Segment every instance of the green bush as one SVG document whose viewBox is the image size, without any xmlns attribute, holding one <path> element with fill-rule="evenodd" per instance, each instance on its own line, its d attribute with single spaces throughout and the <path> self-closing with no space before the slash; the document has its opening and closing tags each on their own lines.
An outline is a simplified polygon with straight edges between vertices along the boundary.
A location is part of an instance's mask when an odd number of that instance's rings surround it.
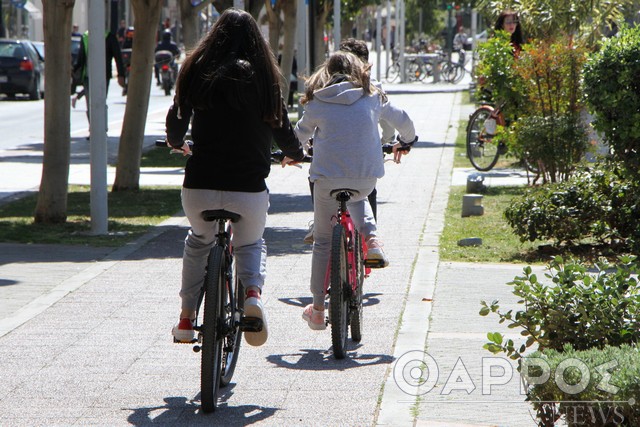
<svg viewBox="0 0 640 427">
<path fill-rule="evenodd" d="M 625 345 L 618 347 L 606 346 L 602 349 L 576 350 L 568 344 L 561 351 L 549 350 L 534 353 L 526 357 L 523 364 L 528 372 L 523 372 L 523 377 L 528 384 L 527 397 L 536 410 L 542 426 L 551 426 L 562 417 L 569 426 L 597 427 L 614 426 L 640 426 L 640 382 L 640 352 L 638 348 Z M 550 374 L 549 379 L 543 382 L 546 373 Z"/>
<path fill-rule="evenodd" d="M 625 169 L 615 162 L 607 161 L 579 170 L 567 181 L 528 189 L 520 200 L 515 200 L 505 211 L 505 219 L 522 241 L 554 240 L 556 244 L 578 241 L 584 239 L 594 239 L 601 242 L 620 242 L 629 249 L 637 251 L 640 247 L 640 222 L 636 220 L 640 215 L 640 185 L 631 179 Z"/>
<path fill-rule="evenodd" d="M 544 182 L 554 182 L 567 179 L 585 154 L 588 143 L 586 128 L 580 117 L 582 92 L 580 75 L 585 59 L 584 49 L 575 47 L 567 37 L 562 37 L 555 40 L 538 40 L 525 45 L 518 59 L 514 64 L 515 73 L 519 79 L 521 92 L 526 100 L 521 106 L 518 119 L 514 128 L 515 139 L 513 149 L 522 158 L 526 157 L 530 162 L 538 165 Z"/>
<path fill-rule="evenodd" d="M 542 166 L 541 171 L 544 182 L 555 182 L 569 179 L 584 155 L 588 146 L 588 135 L 585 126 L 577 114 L 564 114 L 547 116 L 537 115 L 526 115 L 520 118 L 514 125 L 514 147 L 509 147 L 523 159 L 525 154 L 529 161 Z"/>
<path fill-rule="evenodd" d="M 500 311 L 499 300 L 489 304 L 482 300 L 480 314 L 484 316 L 494 313 L 499 317 L 499 323 L 506 323 L 510 329 L 517 329 L 526 341 L 520 345 L 511 339 L 505 340 L 503 335 L 497 332 L 487 334 L 489 341 L 483 347 L 493 353 L 505 352 L 513 360 L 520 359 L 525 351 L 534 344 L 538 345 L 538 350 L 551 349 L 561 351 L 567 343 L 577 350 L 634 344 L 640 341 L 640 292 L 637 275 L 640 270 L 635 256 L 622 257 L 616 266 L 604 261 L 596 264 L 597 272 L 592 274 L 584 264 L 573 262 L 565 262 L 562 257 L 556 257 L 549 263 L 547 276 L 551 283 L 542 283 L 529 267 L 524 268 L 524 275 L 518 276 L 509 283 L 523 308 L 519 310 Z"/>
<path fill-rule="evenodd" d="M 512 120 L 517 115 L 518 105 L 522 104 L 522 96 L 519 91 L 521 83 L 515 71 L 514 67 L 515 59 L 513 53 L 513 49 L 510 43 L 510 35 L 505 31 L 497 31 L 495 36 L 478 46 L 479 61 L 476 70 L 477 75 L 480 76 L 481 88 L 490 92 L 493 101 L 499 104 L 504 102 L 506 105 L 504 112 L 505 116 L 508 121 Z"/>
<path fill-rule="evenodd" d="M 626 167 L 637 179 L 640 172 L 640 27 L 623 28 L 618 35 L 604 41 L 601 49 L 590 56 L 584 68 L 584 89 L 587 102 L 594 116 L 593 126 L 603 134 L 606 141 L 611 147 L 614 158 L 623 162 Z"/>
</svg>

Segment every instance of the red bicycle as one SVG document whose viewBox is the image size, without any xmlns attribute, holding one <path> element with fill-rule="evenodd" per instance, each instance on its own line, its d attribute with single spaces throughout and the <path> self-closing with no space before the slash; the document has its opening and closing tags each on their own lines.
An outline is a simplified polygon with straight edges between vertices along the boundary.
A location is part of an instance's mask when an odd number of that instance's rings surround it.
<svg viewBox="0 0 640 427">
<path fill-rule="evenodd" d="M 355 190 L 344 188 L 332 190 L 330 194 L 335 197 L 338 204 L 337 212 L 333 218 L 334 222 L 332 234 L 330 259 L 325 280 L 325 292 L 329 297 L 329 306 L 327 322 L 331 325 L 331 332 L 334 358 L 339 359 L 346 357 L 348 332 L 350 326 L 352 340 L 359 343 L 362 338 L 363 309 L 362 307 L 364 278 L 368 276 L 371 267 L 382 267 L 377 260 L 367 261 L 367 247 L 361 235 L 356 229 L 346 205 L 351 198 L 359 193 Z"/>
<path fill-rule="evenodd" d="M 325 320 L 326 324 L 330 324 L 334 358 L 339 359 L 344 359 L 347 353 L 347 340 L 350 328 L 352 341 L 360 342 L 362 338 L 363 312 L 363 281 L 370 273 L 371 268 L 380 268 L 384 266 L 382 260 L 375 259 L 367 260 L 367 247 L 362 236 L 355 226 L 347 207 L 347 202 L 353 197 L 360 193 L 356 190 L 347 188 L 333 189 L 330 193 L 335 198 L 338 204 L 337 210 L 332 219 L 333 223 L 330 256 L 325 277 L 324 289 L 329 298 L 329 309 L 324 311 L 329 313 Z M 276 152 L 271 154 L 274 162 L 279 163 L 283 158 L 282 152 Z M 408 152 L 417 138 L 411 143 L 401 142 L 403 151 Z M 382 146 L 384 153 L 389 154 L 393 152 L 392 144 L 386 144 Z M 311 162 L 311 157 L 307 156 L 303 162 Z"/>
</svg>

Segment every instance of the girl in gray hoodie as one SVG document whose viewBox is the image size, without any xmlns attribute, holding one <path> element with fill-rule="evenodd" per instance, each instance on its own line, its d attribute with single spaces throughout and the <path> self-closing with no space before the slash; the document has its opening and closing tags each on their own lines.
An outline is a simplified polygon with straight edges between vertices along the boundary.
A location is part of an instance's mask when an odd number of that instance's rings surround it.
<svg viewBox="0 0 640 427">
<path fill-rule="evenodd" d="M 331 219 L 336 209 L 336 199 L 329 193 L 336 188 L 348 188 L 357 190 L 358 194 L 349 201 L 348 208 L 352 219 L 367 243 L 369 259 L 378 259 L 383 266 L 387 266 L 388 262 L 377 234 L 375 222 L 367 197 L 376 185 L 376 181 L 384 175 L 384 162 L 381 150 L 378 124 L 381 119 L 397 129 L 400 141 L 415 141 L 415 129 L 412 121 L 404 111 L 391 105 L 383 92 L 370 83 L 370 66 L 351 53 L 337 51 L 308 79 L 306 90 L 301 102 L 304 106 L 304 113 L 294 129 L 299 140 L 303 142 L 313 137 L 313 160 L 310 167 L 310 179 L 314 184 L 314 240 L 310 286 L 314 301 L 305 308 L 302 316 L 313 330 L 325 329 L 324 312 L 325 291 L 324 283 L 330 252 L 332 223 Z M 394 149 L 394 156 L 397 162 L 401 155 L 399 142 Z"/>
</svg>

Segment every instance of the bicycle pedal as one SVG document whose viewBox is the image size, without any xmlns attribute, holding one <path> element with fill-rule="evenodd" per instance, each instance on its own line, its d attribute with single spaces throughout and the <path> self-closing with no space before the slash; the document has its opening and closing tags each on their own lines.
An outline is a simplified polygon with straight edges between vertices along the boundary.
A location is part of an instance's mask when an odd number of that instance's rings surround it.
<svg viewBox="0 0 640 427">
<path fill-rule="evenodd" d="M 262 319 L 255 317 L 243 317 L 239 323 L 239 327 L 241 331 L 246 332 L 261 332 L 263 328 L 263 323 Z"/>
<path fill-rule="evenodd" d="M 372 268 L 383 268 L 385 267 L 384 262 L 384 260 L 376 259 L 366 259 L 364 262 L 365 267 Z"/>
<path fill-rule="evenodd" d="M 198 342 L 198 340 L 194 338 L 193 340 L 189 341 L 183 341 L 177 340 L 174 336 L 173 338 L 173 342 L 177 344 L 193 344 Z"/>
</svg>

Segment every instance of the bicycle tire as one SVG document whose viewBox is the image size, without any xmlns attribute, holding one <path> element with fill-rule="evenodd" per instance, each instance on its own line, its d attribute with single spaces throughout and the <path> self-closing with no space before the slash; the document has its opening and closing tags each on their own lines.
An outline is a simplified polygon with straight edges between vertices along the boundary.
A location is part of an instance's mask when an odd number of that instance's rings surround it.
<svg viewBox="0 0 640 427">
<path fill-rule="evenodd" d="M 452 63 L 448 62 L 443 62 L 440 69 L 440 75 L 441 77 L 445 82 L 452 83 L 455 73 L 454 67 Z"/>
<path fill-rule="evenodd" d="M 476 110 L 470 117 L 467 127 L 466 147 L 467 151 L 467 155 L 473 167 L 480 171 L 489 171 L 494 167 L 498 160 L 500 153 L 498 149 L 498 144 L 492 142 L 492 138 L 487 135 L 485 129 L 485 121 L 490 117 L 494 110 L 491 106 L 483 105 Z"/>
<path fill-rule="evenodd" d="M 424 82 L 428 79 L 433 79 L 434 77 L 434 68 L 433 64 L 429 62 L 425 62 L 422 66 L 423 72 L 420 78 L 421 81 Z"/>
<path fill-rule="evenodd" d="M 395 63 L 394 63 L 387 68 L 386 73 L 386 82 L 390 83 L 395 82 L 398 78 L 399 80 L 400 72 L 400 68 L 399 64 Z"/>
<path fill-rule="evenodd" d="M 346 239 L 346 233 L 344 227 L 340 224 L 336 224 L 333 229 L 331 246 L 330 277 L 330 299 L 329 303 L 331 326 L 331 332 L 334 358 L 339 359 L 343 359 L 346 355 L 346 344 L 347 340 L 349 317 L 349 303 L 350 287 L 348 281 L 348 273 Z"/>
<path fill-rule="evenodd" d="M 220 387 L 225 387 L 230 383 L 234 373 L 238 358 L 242 337 L 242 330 L 235 320 L 235 313 L 242 313 L 244 305 L 244 289 L 241 282 L 237 278 L 235 268 L 235 262 L 231 261 L 231 280 L 226 280 L 225 290 L 223 300 L 226 320 L 225 324 L 229 326 L 229 331 L 225 334 L 224 339 L 222 353 L 222 365 L 221 370 Z"/>
<path fill-rule="evenodd" d="M 464 78 L 465 74 L 465 68 L 458 64 L 454 66 L 454 74 L 452 82 L 453 84 L 457 84 L 458 83 Z"/>
<path fill-rule="evenodd" d="M 222 339 L 219 335 L 221 315 L 223 308 L 222 290 L 225 286 L 226 274 L 223 248 L 215 245 L 211 250 L 208 261 L 207 272 L 205 278 L 204 309 L 202 329 L 201 374 L 201 403 L 203 412 L 212 412 L 216 409 L 221 370 Z"/>
<path fill-rule="evenodd" d="M 363 240 L 361 234 L 355 230 L 354 242 L 353 240 L 354 257 L 356 272 L 356 279 L 357 283 L 351 299 L 350 325 L 352 341 L 360 342 L 362 338 L 363 312 L 363 305 L 362 307 L 363 297 L 364 267 Z"/>
</svg>

